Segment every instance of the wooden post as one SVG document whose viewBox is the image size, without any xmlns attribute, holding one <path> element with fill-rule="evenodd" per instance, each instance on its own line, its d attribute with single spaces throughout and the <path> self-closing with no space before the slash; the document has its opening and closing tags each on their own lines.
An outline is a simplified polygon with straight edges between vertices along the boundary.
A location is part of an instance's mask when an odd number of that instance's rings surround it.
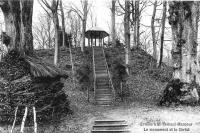
<svg viewBox="0 0 200 133">
<path fill-rule="evenodd" d="M 93 48 L 93 38 L 91 38 L 90 42 L 91 40 L 91 45 Z"/>
<path fill-rule="evenodd" d="M 37 133 L 37 124 L 36 115 L 36 111 L 35 107 L 33 107 L 33 111 L 34 121 L 34 133 Z"/>
<path fill-rule="evenodd" d="M 13 124 L 11 129 L 11 133 L 13 133 L 13 132 L 15 125 L 17 116 L 18 106 L 17 106 L 15 110 L 15 115 Z"/>
<path fill-rule="evenodd" d="M 96 45 L 96 37 L 95 39 L 95 47 Z"/>
<path fill-rule="evenodd" d="M 20 133 L 24 133 L 24 128 L 27 115 L 28 111 L 28 107 L 26 105 L 24 115 L 22 121 L 20 132 Z"/>
</svg>

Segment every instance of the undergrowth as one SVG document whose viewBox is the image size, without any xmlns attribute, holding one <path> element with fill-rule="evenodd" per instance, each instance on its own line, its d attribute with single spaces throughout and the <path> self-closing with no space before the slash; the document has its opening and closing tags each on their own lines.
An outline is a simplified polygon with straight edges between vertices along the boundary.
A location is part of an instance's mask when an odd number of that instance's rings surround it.
<svg viewBox="0 0 200 133">
<path fill-rule="evenodd" d="M 163 89 L 166 82 L 170 80 L 172 76 L 172 68 L 168 67 L 167 65 L 163 63 L 161 68 L 156 68 L 157 61 L 149 54 L 143 50 L 139 48 L 132 48 L 130 58 L 130 74 L 128 77 L 125 71 L 126 66 L 124 60 L 125 59 L 124 52 L 124 47 L 119 47 L 115 48 L 111 47 L 109 48 L 105 48 L 105 54 L 110 72 L 113 80 L 113 83 L 117 93 L 117 99 L 122 97 L 126 101 L 134 101 L 135 99 L 150 100 L 154 101 L 158 99 L 160 93 Z M 92 54 L 92 48 L 87 48 L 86 46 L 84 54 L 78 49 L 73 49 L 72 51 L 75 64 L 76 78 L 77 85 L 80 90 L 82 90 L 86 96 L 88 87 L 90 91 L 90 95 L 93 95 L 93 77 Z M 62 50 L 61 55 L 61 61 L 60 65 L 63 69 L 66 64 L 70 64 L 69 51 L 67 50 Z M 53 60 L 53 54 L 49 54 L 45 53 L 52 56 L 44 56 L 44 58 Z M 119 82 L 123 82 L 123 90 L 120 89 Z M 43 50 L 44 53 L 39 55 L 45 55 Z"/>
</svg>

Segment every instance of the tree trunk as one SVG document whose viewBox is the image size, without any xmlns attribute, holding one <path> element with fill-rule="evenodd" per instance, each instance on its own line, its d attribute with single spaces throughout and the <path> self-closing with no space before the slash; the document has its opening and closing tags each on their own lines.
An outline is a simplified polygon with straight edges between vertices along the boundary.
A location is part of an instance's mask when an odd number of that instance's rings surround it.
<svg viewBox="0 0 200 133">
<path fill-rule="evenodd" d="M 113 46 L 115 47 L 116 45 L 116 40 L 115 35 L 116 37 L 115 28 L 115 6 L 116 0 L 112 0 L 112 4 L 111 13 L 112 14 L 111 17 L 112 29 L 111 33 Z"/>
<path fill-rule="evenodd" d="M 196 68 L 197 68 L 197 39 L 198 19 L 199 7 L 199 2 L 189 1 L 177 2 L 173 1 L 172 3 L 170 0 L 169 5 L 169 14 L 170 14 L 169 18 L 169 22 L 170 24 L 172 29 L 173 43 L 172 55 L 174 67 L 174 78 L 178 78 L 185 82 L 192 83 L 190 82 L 196 78 L 199 78 Z"/>
<path fill-rule="evenodd" d="M 139 30 L 140 26 L 140 16 L 139 7 L 139 3 L 140 1 L 139 0 L 135 0 L 135 32 L 134 30 L 135 34 L 135 43 L 138 48 L 140 44 L 140 34 Z"/>
<path fill-rule="evenodd" d="M 82 27 L 82 43 L 81 50 L 83 53 L 85 46 L 85 39 L 86 25 L 88 10 L 88 1 L 86 0 L 84 0 L 84 5 L 83 14 Z"/>
<path fill-rule="evenodd" d="M 32 26 L 32 22 L 33 6 L 33 0 L 20 0 L 21 17 L 21 35 L 20 33 L 21 37 L 19 38 L 21 38 L 20 45 L 22 46 L 19 47 L 21 52 L 23 52 L 25 54 L 32 54 L 33 52 L 33 43 Z"/>
<path fill-rule="evenodd" d="M 59 39 L 58 41 L 59 36 L 58 32 L 59 28 L 59 23 L 57 11 L 53 13 L 53 20 L 55 32 L 55 43 L 54 50 L 55 48 L 54 59 L 54 64 L 57 65 L 58 65 L 59 59 Z"/>
<path fill-rule="evenodd" d="M 162 25 L 161 31 L 160 46 L 160 54 L 159 63 L 158 67 L 161 68 L 163 56 L 163 50 L 164 36 L 165 27 L 166 13 L 166 6 L 167 2 L 165 1 L 163 1 L 163 9 L 162 22 L 161 21 Z"/>
<path fill-rule="evenodd" d="M 154 2 L 153 16 L 152 14 L 151 25 L 152 35 L 153 49 L 153 55 L 154 59 L 158 60 L 157 59 L 157 48 L 156 44 L 157 46 L 155 31 L 154 23 L 155 19 L 157 4 L 157 0 Z"/>
<path fill-rule="evenodd" d="M 130 21 L 130 4 L 128 0 L 126 0 L 125 3 L 125 8 L 124 23 L 124 35 L 126 48 L 125 49 L 125 62 L 127 66 L 126 70 L 129 75 L 129 60 L 130 56 L 129 58 L 130 48 L 130 23 L 129 25 Z"/>
<path fill-rule="evenodd" d="M 33 52 L 32 25 L 32 20 L 33 4 L 33 0 L 21 1 L 23 0 L 11 0 L 7 1 L 5 0 L 1 0 L 0 6 L 2 10 L 4 15 L 5 25 L 6 34 L 10 37 L 10 42 L 8 45 L 8 49 L 9 51 L 14 49 L 18 51 L 23 55 L 26 54 L 30 54 Z"/>
<path fill-rule="evenodd" d="M 60 2 L 60 5 L 61 14 L 62 22 L 62 37 L 63 35 L 62 40 L 63 38 L 62 42 L 62 46 L 65 47 L 65 39 L 66 41 L 65 36 L 65 22 L 64 13 L 63 9 L 62 0 Z"/>
</svg>

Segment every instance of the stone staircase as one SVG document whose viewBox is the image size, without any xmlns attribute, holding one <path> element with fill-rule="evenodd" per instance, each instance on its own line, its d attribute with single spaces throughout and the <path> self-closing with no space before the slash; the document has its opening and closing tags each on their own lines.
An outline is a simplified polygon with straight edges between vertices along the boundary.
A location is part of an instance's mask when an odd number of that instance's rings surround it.
<svg viewBox="0 0 200 133">
<path fill-rule="evenodd" d="M 111 86 L 109 75 L 109 73 L 107 69 L 107 65 L 104 53 L 103 48 L 99 47 L 93 47 L 93 58 L 94 66 L 95 72 L 94 70 L 95 75 L 95 79 L 94 80 L 96 81 L 94 85 L 95 87 L 95 103 L 98 105 L 104 106 L 108 106 L 112 104 L 113 100 L 113 92 Z"/>
<path fill-rule="evenodd" d="M 92 129 L 91 133 L 131 133 L 128 129 L 128 125 L 127 125 L 125 120 L 96 120 L 94 123 L 94 125 Z"/>
</svg>

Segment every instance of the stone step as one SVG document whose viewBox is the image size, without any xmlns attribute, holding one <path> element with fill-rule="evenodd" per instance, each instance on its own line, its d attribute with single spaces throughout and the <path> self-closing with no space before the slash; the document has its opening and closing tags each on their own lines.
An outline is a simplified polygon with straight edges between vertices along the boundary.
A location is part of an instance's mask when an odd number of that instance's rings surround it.
<svg viewBox="0 0 200 133">
<path fill-rule="evenodd" d="M 106 73 L 96 73 L 96 78 L 107 77 L 109 75 Z"/>
<path fill-rule="evenodd" d="M 126 124 L 97 124 L 99 125 L 94 125 L 93 128 L 93 130 L 121 130 L 124 129 L 122 130 L 128 129 L 128 125 Z"/>
<path fill-rule="evenodd" d="M 106 66 L 96 66 L 95 69 L 95 71 L 105 71 L 107 74 L 107 70 Z"/>
<path fill-rule="evenodd" d="M 97 86 L 101 86 L 108 85 L 109 87 L 109 81 L 105 81 L 107 82 L 97 82 L 96 84 Z M 99 78 L 100 78 L 100 77 L 99 76 Z"/>
<path fill-rule="evenodd" d="M 101 84 L 110 82 L 109 81 L 108 76 L 103 77 L 103 76 L 99 77 L 96 77 L 96 83 L 100 83 Z"/>
<path fill-rule="evenodd" d="M 104 65 L 105 67 L 106 63 L 107 62 L 101 61 L 96 61 L 95 64 L 95 66 Z"/>
<path fill-rule="evenodd" d="M 100 78 L 102 77 L 97 77 L 96 80 L 97 84 L 100 83 L 101 84 L 109 82 L 109 81 L 108 77 Z"/>
<path fill-rule="evenodd" d="M 104 57 L 103 52 L 95 52 L 94 55 L 94 57 Z"/>
<path fill-rule="evenodd" d="M 110 90 L 112 89 L 108 86 L 110 85 L 102 85 L 100 86 L 96 86 L 96 90 L 103 91 Z"/>
<path fill-rule="evenodd" d="M 96 97 L 95 100 L 98 101 L 107 101 L 105 102 L 109 101 L 112 101 L 114 99 L 111 97 L 100 97 L 94 96 Z"/>
<path fill-rule="evenodd" d="M 110 87 L 108 86 L 97 86 L 96 89 L 99 90 L 110 90 Z"/>
<path fill-rule="evenodd" d="M 95 120 L 94 123 L 95 125 L 100 124 L 126 124 L 126 121 L 124 120 Z"/>
<path fill-rule="evenodd" d="M 95 99 L 112 99 L 112 95 L 110 94 L 102 94 L 96 93 Z"/>
<path fill-rule="evenodd" d="M 107 70 L 103 69 L 99 69 L 101 70 L 96 70 L 95 73 L 107 73 Z"/>
<path fill-rule="evenodd" d="M 94 58 L 95 59 L 95 63 L 96 63 L 100 61 L 105 62 L 105 58 L 103 57 L 104 58 L 100 57 L 96 58 L 98 57 Z"/>
<path fill-rule="evenodd" d="M 107 86 L 108 87 L 104 86 L 98 86 L 97 85 L 96 90 L 103 91 L 107 91 L 111 90 L 111 88 Z"/>
<path fill-rule="evenodd" d="M 103 69 L 96 69 L 95 72 L 97 74 L 108 74 L 107 70 Z"/>
<path fill-rule="evenodd" d="M 106 64 L 104 63 L 97 63 L 99 64 L 95 63 L 95 68 L 102 67 L 100 68 L 105 68 L 106 70 Z"/>
<path fill-rule="evenodd" d="M 95 104 L 101 106 L 108 106 L 112 105 L 112 101 L 105 102 L 99 101 L 95 101 Z"/>
<path fill-rule="evenodd" d="M 112 89 L 109 87 L 98 87 L 97 85 L 96 90 L 105 90 L 106 91 L 107 90 L 108 91 Z"/>
<path fill-rule="evenodd" d="M 106 93 L 106 91 L 102 92 L 96 91 L 96 93 L 94 94 L 99 95 L 105 95 L 109 94 L 112 95 L 112 92 L 111 91 L 107 91 Z"/>
<path fill-rule="evenodd" d="M 101 63 L 103 64 L 95 64 L 95 68 L 105 68 L 106 70 L 106 66 L 105 63 Z"/>
</svg>

